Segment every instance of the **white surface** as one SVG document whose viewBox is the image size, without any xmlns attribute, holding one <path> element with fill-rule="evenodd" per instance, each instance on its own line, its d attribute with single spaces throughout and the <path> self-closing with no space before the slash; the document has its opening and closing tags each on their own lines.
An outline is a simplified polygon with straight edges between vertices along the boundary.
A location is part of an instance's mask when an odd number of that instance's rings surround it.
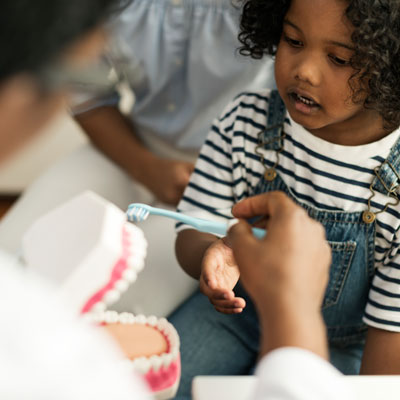
<svg viewBox="0 0 400 400">
<path fill-rule="evenodd" d="M 0 170 L 0 194 L 17 194 L 26 188 L 32 181 L 57 160 L 68 154 L 88 141 L 76 123 L 64 112 L 58 116 L 44 129 L 43 133 L 37 135 L 36 137 L 9 160 L 2 164 Z"/>
<path fill-rule="evenodd" d="M 256 377 L 252 376 L 241 376 L 229 377 L 217 376 L 213 377 L 209 376 L 201 376 L 195 378 L 193 382 L 193 400 L 208 400 L 212 399 L 225 400 L 251 400 L 256 385 Z M 400 376 L 349 376 L 343 378 L 350 384 L 350 388 L 355 392 L 355 400 L 398 400 L 400 397 Z"/>
</svg>

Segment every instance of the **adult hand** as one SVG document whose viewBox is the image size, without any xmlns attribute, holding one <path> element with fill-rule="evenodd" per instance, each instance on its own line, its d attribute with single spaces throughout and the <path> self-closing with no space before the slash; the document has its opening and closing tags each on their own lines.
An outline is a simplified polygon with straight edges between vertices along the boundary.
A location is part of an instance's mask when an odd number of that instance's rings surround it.
<svg viewBox="0 0 400 400">
<path fill-rule="evenodd" d="M 256 239 L 252 234 L 250 225 L 242 221 L 232 227 L 228 234 L 228 240 L 239 268 L 242 283 L 255 302 L 265 334 L 263 347 L 265 352 L 277 347 L 291 345 L 307 348 L 324 357 L 327 355 L 325 330 L 320 311 L 326 285 L 328 280 L 331 257 L 330 249 L 325 239 L 325 233 L 322 225 L 309 218 L 305 211 L 281 192 L 271 192 L 244 200 L 236 205 L 232 211 L 236 218 L 249 218 L 257 216 L 267 216 L 266 224 L 267 234 L 263 240 Z"/>
<path fill-rule="evenodd" d="M 232 250 L 224 243 L 222 238 L 211 245 L 207 250 L 203 258 L 202 265 L 202 269 L 200 279 L 200 289 L 203 294 L 207 296 L 217 311 L 228 314 L 236 314 L 241 312 L 246 304 L 244 299 L 235 296 L 233 290 L 239 279 L 240 273 L 233 256 Z"/>
<path fill-rule="evenodd" d="M 164 159 L 156 157 L 152 157 L 151 161 L 146 166 L 146 177 L 141 181 L 159 200 L 167 204 L 176 206 L 183 195 L 183 192 L 189 181 L 190 176 L 194 169 L 194 165 L 188 162 Z"/>
</svg>

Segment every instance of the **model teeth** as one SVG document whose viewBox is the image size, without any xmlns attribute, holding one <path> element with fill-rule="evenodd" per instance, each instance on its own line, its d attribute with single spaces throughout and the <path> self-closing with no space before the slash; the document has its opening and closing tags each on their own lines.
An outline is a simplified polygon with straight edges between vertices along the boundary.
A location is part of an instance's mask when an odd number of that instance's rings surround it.
<svg viewBox="0 0 400 400">
<path fill-rule="evenodd" d="M 141 324 L 146 324 L 147 320 L 147 318 L 143 315 L 138 315 L 137 317 L 136 315 L 135 321 L 136 323 Z"/>
<path fill-rule="evenodd" d="M 161 356 L 163 366 L 166 367 L 167 367 L 172 363 L 173 359 L 173 358 L 172 354 L 168 353 Z"/>
<path fill-rule="evenodd" d="M 119 316 L 117 312 L 113 311 L 108 311 L 104 313 L 104 319 L 106 323 L 111 324 L 117 323 L 119 320 Z"/>
<path fill-rule="evenodd" d="M 123 279 L 122 279 L 118 281 L 117 281 L 114 286 L 115 290 L 117 290 L 122 293 L 126 291 L 127 290 L 129 286 L 129 282 Z"/>
<path fill-rule="evenodd" d="M 163 363 L 162 364 L 162 360 L 160 356 L 154 355 L 155 356 L 151 356 L 149 359 L 151 366 L 151 367 L 155 373 L 156 372 L 159 370 Z"/>
<path fill-rule="evenodd" d="M 142 255 L 138 255 L 134 253 L 127 258 L 127 264 L 129 268 L 134 270 L 138 273 L 139 272 L 141 272 L 144 267 L 144 258 Z"/>
<path fill-rule="evenodd" d="M 155 373 L 162 367 L 169 367 L 169 365 L 177 360 L 179 356 L 180 340 L 176 329 L 164 318 L 157 319 L 157 317 L 153 316 L 147 317 L 143 315 L 138 315 L 136 316 L 128 312 L 118 313 L 115 311 L 103 311 L 91 315 L 92 322 L 99 324 L 105 323 L 110 324 L 116 323 L 129 324 L 146 324 L 154 327 L 163 334 L 169 345 L 169 351 L 160 355 L 154 355 L 150 357 L 141 357 L 133 360 L 129 360 L 134 369 L 141 373 L 146 374 L 151 368 Z"/>
<path fill-rule="evenodd" d="M 103 299 L 104 302 L 109 305 L 112 304 L 116 303 L 120 298 L 121 295 L 119 291 L 117 290 L 111 290 L 107 292 Z"/>
<path fill-rule="evenodd" d="M 155 325 L 156 327 L 157 322 L 157 318 L 154 316 L 149 316 L 151 317 L 147 317 L 147 324 L 154 327 Z"/>
<path fill-rule="evenodd" d="M 119 322 L 123 324 L 133 324 L 135 323 L 135 319 L 134 315 L 130 313 L 124 312 L 119 315 Z"/>
<path fill-rule="evenodd" d="M 99 301 L 101 302 L 98 302 L 92 307 L 91 312 L 96 313 L 102 312 L 106 309 L 106 305 L 103 301 Z"/>
<path fill-rule="evenodd" d="M 123 276 L 124 279 L 129 282 L 132 283 L 137 280 L 137 273 L 132 269 L 126 269 L 128 270 L 124 271 Z"/>
<path fill-rule="evenodd" d="M 135 359 L 132 363 L 134 369 L 140 373 L 145 374 L 149 371 L 151 367 L 151 363 L 148 359 L 144 357 L 139 357 L 141 358 Z"/>
</svg>

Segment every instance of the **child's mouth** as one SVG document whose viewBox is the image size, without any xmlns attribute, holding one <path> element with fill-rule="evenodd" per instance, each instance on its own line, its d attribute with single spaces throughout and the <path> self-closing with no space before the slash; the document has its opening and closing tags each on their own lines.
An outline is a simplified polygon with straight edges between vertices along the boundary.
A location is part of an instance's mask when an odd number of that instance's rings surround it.
<svg viewBox="0 0 400 400">
<path fill-rule="evenodd" d="M 290 98 L 294 103 L 294 105 L 297 111 L 299 111 L 303 113 L 307 113 L 307 114 L 312 112 L 319 108 L 321 106 L 312 99 L 305 96 L 300 95 L 296 92 L 292 92 L 288 94 Z"/>
</svg>

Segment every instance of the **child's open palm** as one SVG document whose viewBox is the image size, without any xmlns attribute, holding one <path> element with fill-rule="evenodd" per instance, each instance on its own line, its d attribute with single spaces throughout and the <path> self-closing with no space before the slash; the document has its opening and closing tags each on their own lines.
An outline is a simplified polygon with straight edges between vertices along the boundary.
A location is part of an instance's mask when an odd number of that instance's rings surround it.
<svg viewBox="0 0 400 400">
<path fill-rule="evenodd" d="M 202 270 L 200 278 L 200 289 L 204 295 L 206 295 L 217 311 L 228 314 L 241 313 L 246 304 L 244 299 L 235 296 L 233 290 L 239 279 L 240 274 L 231 249 L 224 242 L 222 238 L 208 248 L 203 258 L 202 265 Z"/>
</svg>

